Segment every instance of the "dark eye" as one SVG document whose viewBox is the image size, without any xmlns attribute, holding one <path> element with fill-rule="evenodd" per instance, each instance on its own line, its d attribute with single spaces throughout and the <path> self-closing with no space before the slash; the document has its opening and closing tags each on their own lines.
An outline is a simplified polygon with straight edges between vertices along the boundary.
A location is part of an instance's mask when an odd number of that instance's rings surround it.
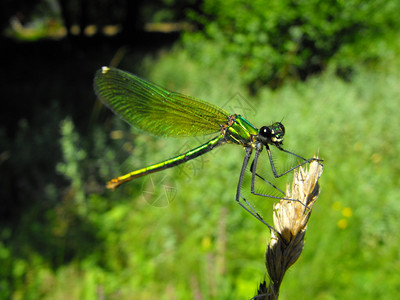
<svg viewBox="0 0 400 300">
<path fill-rule="evenodd" d="M 277 122 L 269 126 L 264 126 L 260 128 L 258 136 L 259 141 L 265 145 L 271 144 L 274 145 L 281 145 L 283 141 L 283 137 L 285 133 L 285 129 L 282 123 L 278 122 Z"/>
<path fill-rule="evenodd" d="M 281 136 L 284 136 L 285 134 L 285 128 L 283 124 L 279 122 L 277 122 L 273 125 L 276 126 L 280 129 L 278 131 L 280 132 Z"/>
<path fill-rule="evenodd" d="M 264 126 L 260 129 L 259 133 L 263 139 L 265 139 L 270 140 L 272 136 L 272 132 L 270 127 L 266 126 Z"/>
</svg>

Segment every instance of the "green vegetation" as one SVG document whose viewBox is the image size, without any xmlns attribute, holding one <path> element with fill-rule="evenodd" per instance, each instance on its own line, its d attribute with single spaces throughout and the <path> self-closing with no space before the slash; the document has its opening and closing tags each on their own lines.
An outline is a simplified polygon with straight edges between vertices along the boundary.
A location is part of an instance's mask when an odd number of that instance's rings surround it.
<svg viewBox="0 0 400 300">
<path fill-rule="evenodd" d="M 114 192 L 90 192 L 91 177 L 86 168 L 92 164 L 77 143 L 77 135 L 70 120 L 61 121 L 63 159 L 58 168 L 71 183 L 69 192 L 56 209 L 45 213 L 48 228 L 41 228 L 37 220 L 23 220 L 57 239 L 54 243 L 59 253 L 52 253 L 57 269 L 40 250 L 28 252 L 22 257 L 3 245 L 1 249 L 2 266 L 12 258 L 14 263 L 1 271 L 8 270 L 15 298 L 67 299 L 95 299 L 100 292 L 112 299 L 146 299 L 151 297 L 189 299 L 200 293 L 205 298 L 226 299 L 245 299 L 252 295 L 264 274 L 263 256 L 267 232 L 263 226 L 254 220 L 234 203 L 235 182 L 228 181 L 232 174 L 238 174 L 243 153 L 235 147 L 205 157 L 205 167 L 188 177 L 180 170 L 166 171 L 176 189 L 176 197 L 170 206 L 159 208 L 151 206 L 141 197 L 145 180 L 138 180 Z M 398 185 L 399 167 L 397 156 L 400 150 L 399 120 L 395 112 L 399 110 L 399 57 L 394 56 L 372 69 L 359 68 L 352 82 L 347 83 L 328 72 L 302 83 L 287 84 L 277 91 L 262 90 L 256 100 L 258 111 L 254 118 L 257 124 L 264 124 L 266 120 L 279 120 L 284 116 L 287 129 L 287 138 L 293 148 L 309 154 L 319 150 L 325 161 L 325 172 L 321 183 L 322 193 L 315 209 L 307 236 L 306 248 L 301 259 L 287 276 L 282 289 L 282 299 L 290 299 L 300 294 L 302 299 L 312 298 L 325 299 L 373 299 L 397 296 L 400 269 L 398 251 L 399 240 L 398 217 L 400 210 Z M 205 99 L 229 99 L 232 90 L 246 94 L 240 87 L 226 82 L 226 70 L 216 77 L 217 70 L 200 70 L 194 61 L 189 60 L 182 49 L 155 63 L 153 79 L 168 82 L 174 65 L 182 66 L 180 72 L 186 75 L 186 83 L 176 82 L 178 89 Z M 175 153 L 184 141 L 165 141 L 138 134 L 130 160 L 123 165 L 133 169 L 160 158 L 167 153 Z M 100 153 L 96 169 L 104 179 L 114 174 L 106 166 L 112 164 L 115 173 L 119 166 L 117 157 L 126 156 L 103 144 L 108 128 L 96 131 L 96 152 Z M 253 199 L 254 204 L 266 200 L 272 208 L 270 199 Z M 271 216 L 271 210 L 263 210 L 265 216 Z M 1 289 L 6 297 L 11 290 Z M 123 137 L 124 143 L 129 143 L 130 138 Z M 3 276 L 2 287 L 8 286 Z M 48 193 L 57 188 L 48 186 Z"/>
<path fill-rule="evenodd" d="M 235 59 L 240 66 L 240 72 L 244 83 L 249 84 L 254 90 L 266 85 L 277 87 L 288 77 L 303 79 L 314 73 L 324 69 L 333 58 L 337 64 L 336 70 L 341 76 L 348 77 L 355 61 L 364 62 L 377 59 L 382 56 L 375 44 L 382 40 L 382 35 L 397 33 L 400 23 L 397 13 L 400 9 L 400 2 L 383 0 L 371 1 L 350 0 L 346 1 L 329 1 L 311 0 L 303 1 L 281 0 L 264 1 L 260 0 L 253 1 L 237 0 L 225 1 L 205 0 L 202 13 L 191 13 L 192 18 L 202 24 L 206 30 L 186 36 L 185 43 L 190 52 L 200 60 L 206 60 L 212 64 L 219 59 L 221 54 Z M 209 51 L 199 51 L 199 45 L 203 48 L 213 49 L 219 54 L 211 58 Z"/>
<path fill-rule="evenodd" d="M 224 146 L 186 165 L 128 183 L 113 192 L 104 190 L 104 183 L 113 177 L 163 159 L 199 144 L 197 139 L 158 139 L 133 130 L 113 116 L 103 124 L 96 124 L 97 107 L 84 113 L 85 118 L 63 118 L 58 104 L 38 108 L 32 121 L 20 120 L 13 139 L 0 129 L 1 163 L 1 192 L 12 194 L 14 184 L 18 192 L 19 206 L 24 211 L 17 223 L 5 222 L 0 229 L 0 299 L 250 299 L 265 276 L 264 257 L 268 230 L 234 202 L 235 190 L 244 153 L 239 147 Z M 242 60 L 247 38 L 254 39 L 250 33 L 235 31 L 235 35 L 222 38 L 227 31 L 221 24 L 230 23 L 230 19 L 219 18 L 206 26 L 206 34 L 213 32 L 215 38 L 206 41 L 200 33 L 187 34 L 181 44 L 157 57 L 146 57 L 141 66 L 142 76 L 169 88 L 223 106 L 238 102 L 256 107 L 247 111 L 249 120 L 257 126 L 283 120 L 287 130 L 285 144 L 300 154 L 308 157 L 318 152 L 325 166 L 321 182 L 321 194 L 313 209 L 302 256 L 286 276 L 281 289 L 281 299 L 396 299 L 400 292 L 400 226 L 399 154 L 400 150 L 400 41 L 388 26 L 394 22 L 390 16 L 398 1 L 387 1 L 388 6 L 367 18 L 376 2 L 368 1 L 358 14 L 346 16 L 351 21 L 363 20 L 382 25 L 378 31 L 354 31 L 354 44 L 347 41 L 324 62 L 324 71 L 301 82 L 289 76 L 275 89 L 263 84 L 267 78 L 280 80 L 291 53 L 270 47 L 266 54 L 258 55 L 263 40 L 253 40 L 255 53 Z M 271 224 L 273 200 L 253 196 L 251 201 Z M 315 56 L 324 58 L 320 52 L 307 52 L 304 47 L 292 57 L 299 68 Z M 330 40 L 318 36 L 321 30 L 330 30 L 325 23 L 318 23 L 313 39 L 320 41 L 323 54 Z M 338 33 L 345 25 L 340 17 L 331 29 L 337 43 L 342 41 Z M 94 99 L 91 83 L 85 83 L 82 102 Z M 134 72 L 137 62 L 128 57 L 121 68 Z M 73 85 L 64 84 L 60 77 L 59 86 L 52 87 L 68 94 Z M 351 67 L 351 76 L 338 76 L 341 66 Z M 278 63 L 275 69 L 267 68 L 261 57 Z M 222 0 L 217 9 L 234 15 Z M 285 9 L 277 4 L 269 13 L 277 15 Z M 336 1 L 331 14 L 335 15 L 336 10 L 348 2 Z M 52 92 L 47 82 L 38 83 L 46 93 Z M 268 32 L 268 28 L 255 26 L 254 32 Z M 312 1 L 310 10 L 315 17 L 318 11 Z M 297 45 L 277 43 L 289 50 Z M 306 31 L 305 26 L 301 26 L 290 34 Z M 84 71 L 98 68 L 89 65 L 81 66 Z M 258 93 L 250 95 L 248 84 Z M 248 178 L 242 190 L 250 188 Z M 264 152 L 259 161 L 267 163 Z M 29 124 L 40 124 L 33 131 Z M 248 23 L 246 18 L 236 26 Z M 196 45 L 198 55 L 192 56 Z"/>
</svg>

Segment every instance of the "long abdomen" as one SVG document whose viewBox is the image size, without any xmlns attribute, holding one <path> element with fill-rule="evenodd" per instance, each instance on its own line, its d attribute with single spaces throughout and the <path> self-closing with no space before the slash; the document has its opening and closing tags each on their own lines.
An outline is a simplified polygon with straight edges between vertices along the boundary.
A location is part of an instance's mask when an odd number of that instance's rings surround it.
<svg viewBox="0 0 400 300">
<path fill-rule="evenodd" d="M 210 151 L 221 144 L 225 143 L 225 139 L 223 135 L 220 135 L 213 139 L 202 145 L 177 156 L 162 162 L 154 164 L 144 168 L 134 171 L 122 176 L 120 176 L 111 180 L 107 183 L 107 189 L 114 189 L 123 183 L 143 176 L 176 166 L 183 163 L 195 158 Z"/>
</svg>

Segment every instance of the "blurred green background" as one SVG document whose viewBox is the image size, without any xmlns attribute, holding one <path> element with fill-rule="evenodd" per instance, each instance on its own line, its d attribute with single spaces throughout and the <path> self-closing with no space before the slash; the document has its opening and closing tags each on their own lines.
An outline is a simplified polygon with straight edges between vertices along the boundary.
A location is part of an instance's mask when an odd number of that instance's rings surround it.
<svg viewBox="0 0 400 300">
<path fill-rule="evenodd" d="M 114 192 L 105 190 L 105 182 L 111 178 L 169 157 L 199 144 L 203 139 L 160 139 L 139 132 L 118 119 L 95 98 L 92 82 L 95 71 L 103 65 L 112 65 L 139 75 L 170 89 L 214 103 L 231 112 L 241 112 L 257 127 L 283 120 L 287 131 L 285 145 L 297 153 L 309 157 L 318 152 L 325 166 L 321 182 L 321 194 L 311 217 L 302 256 L 286 275 L 281 290 L 281 299 L 396 299 L 400 294 L 400 192 L 399 187 L 400 153 L 400 2 L 396 0 L 361 1 L 275 0 L 267 1 L 223 0 L 96 1 L 34 0 L 36 1 L 1 1 L 1 79 L 2 101 L 0 133 L 0 299 L 250 299 L 265 276 L 264 254 L 269 231 L 234 202 L 235 191 L 244 152 L 240 147 L 225 146 L 183 166 L 126 184 Z M 251 201 L 270 223 L 274 200 L 254 197 Z M 264 152 L 260 161 L 268 162 Z M 247 178 L 243 190 L 250 186 Z"/>
</svg>

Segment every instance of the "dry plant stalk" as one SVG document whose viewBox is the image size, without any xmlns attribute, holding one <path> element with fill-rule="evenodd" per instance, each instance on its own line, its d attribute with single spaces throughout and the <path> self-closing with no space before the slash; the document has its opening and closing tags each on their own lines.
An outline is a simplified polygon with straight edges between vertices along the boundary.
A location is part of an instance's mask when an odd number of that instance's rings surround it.
<svg viewBox="0 0 400 300">
<path fill-rule="evenodd" d="M 305 235 L 312 208 L 319 195 L 319 188 L 318 181 L 323 171 L 323 167 L 318 161 L 314 161 L 309 164 L 309 169 L 299 167 L 294 173 L 294 177 L 290 192 L 290 184 L 287 185 L 286 198 L 291 199 L 296 199 L 299 201 L 294 201 L 282 200 L 274 206 L 273 220 L 276 231 L 271 230 L 271 239 L 269 242 L 266 254 L 266 265 L 270 279 L 268 288 L 264 282 L 260 286 L 257 296 L 252 299 L 278 299 L 279 293 L 279 289 L 285 273 L 298 259 L 303 249 Z"/>
</svg>

